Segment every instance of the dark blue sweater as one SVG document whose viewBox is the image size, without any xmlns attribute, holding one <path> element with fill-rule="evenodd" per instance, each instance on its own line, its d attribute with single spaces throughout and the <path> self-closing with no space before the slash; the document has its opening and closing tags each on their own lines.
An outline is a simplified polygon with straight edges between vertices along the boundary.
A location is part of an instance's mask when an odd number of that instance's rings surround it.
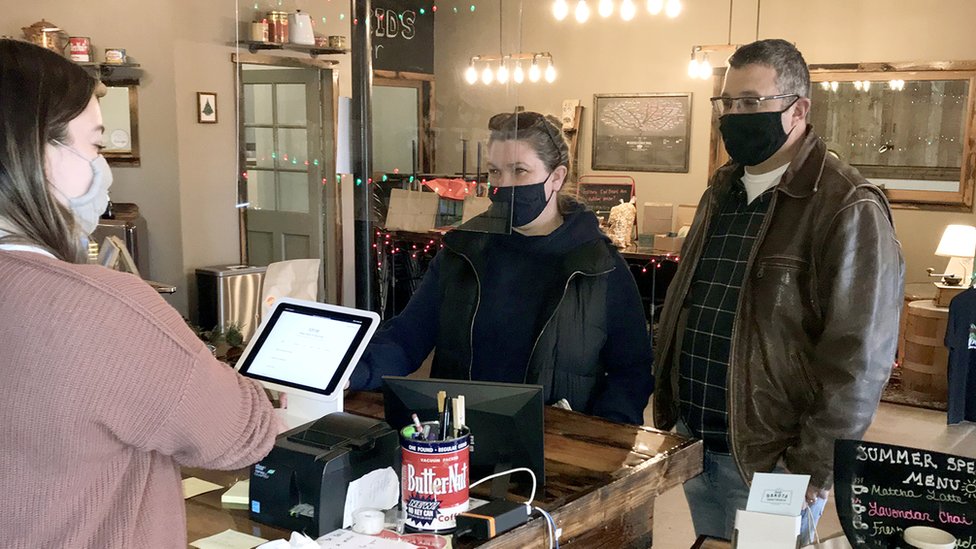
<svg viewBox="0 0 976 549">
<path fill-rule="evenodd" d="M 541 313 L 547 292 L 540 289 L 563 283 L 554 267 L 562 256 L 584 243 L 599 239 L 606 240 L 592 212 L 581 210 L 568 215 L 557 230 L 547 236 L 529 237 L 517 233 L 491 236 L 485 272 L 481 274 L 482 295 L 474 326 L 472 379 L 522 383 L 535 340 L 547 320 Z M 636 284 L 623 258 L 614 252 L 616 268 L 609 274 L 607 298 L 606 343 L 600 355 L 607 371 L 607 384 L 595 401 L 593 413 L 612 420 L 636 424 L 643 424 L 643 410 L 653 389 L 651 345 Z M 402 313 L 389 321 L 374 336 L 351 379 L 352 389 L 368 389 L 380 387 L 382 375 L 406 375 L 418 369 L 436 344 L 439 318 L 439 256 L 434 258 L 419 288 Z"/>
</svg>

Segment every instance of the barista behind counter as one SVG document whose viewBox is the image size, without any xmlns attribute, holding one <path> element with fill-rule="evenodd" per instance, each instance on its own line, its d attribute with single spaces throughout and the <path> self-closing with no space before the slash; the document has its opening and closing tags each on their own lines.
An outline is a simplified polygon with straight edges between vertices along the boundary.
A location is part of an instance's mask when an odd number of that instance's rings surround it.
<svg viewBox="0 0 976 549">
<path fill-rule="evenodd" d="M 492 201 L 512 204 L 512 234 L 490 234 L 456 230 L 444 236 L 445 247 L 434 259 L 421 284 L 404 311 L 378 331 L 351 378 L 351 389 L 378 389 L 384 375 L 406 375 L 417 370 L 435 347 L 432 376 L 440 378 L 540 384 L 548 405 L 565 398 L 574 410 L 625 423 L 643 424 L 643 411 L 653 388 L 651 347 L 637 286 L 625 262 L 600 230 L 595 215 L 560 190 L 564 189 L 569 171 L 568 148 L 556 122 L 535 112 L 497 114 L 489 122 L 488 173 L 495 191 Z"/>
</svg>

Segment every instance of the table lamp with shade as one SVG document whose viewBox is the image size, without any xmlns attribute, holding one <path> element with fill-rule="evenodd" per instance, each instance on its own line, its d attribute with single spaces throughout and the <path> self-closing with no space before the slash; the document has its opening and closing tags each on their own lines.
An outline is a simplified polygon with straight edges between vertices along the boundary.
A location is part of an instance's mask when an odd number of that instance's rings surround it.
<svg viewBox="0 0 976 549">
<path fill-rule="evenodd" d="M 968 225 L 959 225 L 953 224 L 946 227 L 936 251 L 935 255 L 950 258 L 944 273 L 936 276 L 943 276 L 945 284 L 956 285 L 961 282 L 964 287 L 972 285 L 972 276 L 974 257 L 976 253 L 976 227 Z"/>
</svg>

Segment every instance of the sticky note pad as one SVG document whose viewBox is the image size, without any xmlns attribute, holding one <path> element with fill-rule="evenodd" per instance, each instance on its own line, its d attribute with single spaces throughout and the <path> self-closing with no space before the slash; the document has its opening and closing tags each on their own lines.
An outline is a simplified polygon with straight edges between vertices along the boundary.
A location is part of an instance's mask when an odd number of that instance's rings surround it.
<svg viewBox="0 0 976 549">
<path fill-rule="evenodd" d="M 223 488 L 223 486 L 194 477 L 183 479 L 182 483 L 184 496 L 184 499 L 188 499 L 196 496 L 205 493 Z"/>
<path fill-rule="evenodd" d="M 249 509 L 249 480 L 243 480 L 236 483 L 221 496 L 221 505 L 223 508 L 242 509 Z"/>
</svg>

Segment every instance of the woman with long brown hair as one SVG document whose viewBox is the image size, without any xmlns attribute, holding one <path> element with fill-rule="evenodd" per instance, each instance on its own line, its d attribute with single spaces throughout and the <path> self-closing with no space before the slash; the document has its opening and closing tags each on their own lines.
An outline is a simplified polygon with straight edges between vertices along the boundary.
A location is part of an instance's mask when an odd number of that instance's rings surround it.
<svg viewBox="0 0 976 549">
<path fill-rule="evenodd" d="M 111 171 L 100 151 L 103 127 L 93 79 L 83 69 L 51 51 L 23 42 L 0 39 L 0 377 L 5 396 L 0 404 L 0 437 L 2 441 L 0 479 L 9 503 L 0 515 L 2 546 L 12 548 L 61 547 L 187 547 L 180 465 L 231 470 L 258 461 L 271 450 L 278 426 L 262 388 L 217 361 L 172 308 L 139 278 L 85 263 L 83 243 L 107 205 Z"/>
</svg>

